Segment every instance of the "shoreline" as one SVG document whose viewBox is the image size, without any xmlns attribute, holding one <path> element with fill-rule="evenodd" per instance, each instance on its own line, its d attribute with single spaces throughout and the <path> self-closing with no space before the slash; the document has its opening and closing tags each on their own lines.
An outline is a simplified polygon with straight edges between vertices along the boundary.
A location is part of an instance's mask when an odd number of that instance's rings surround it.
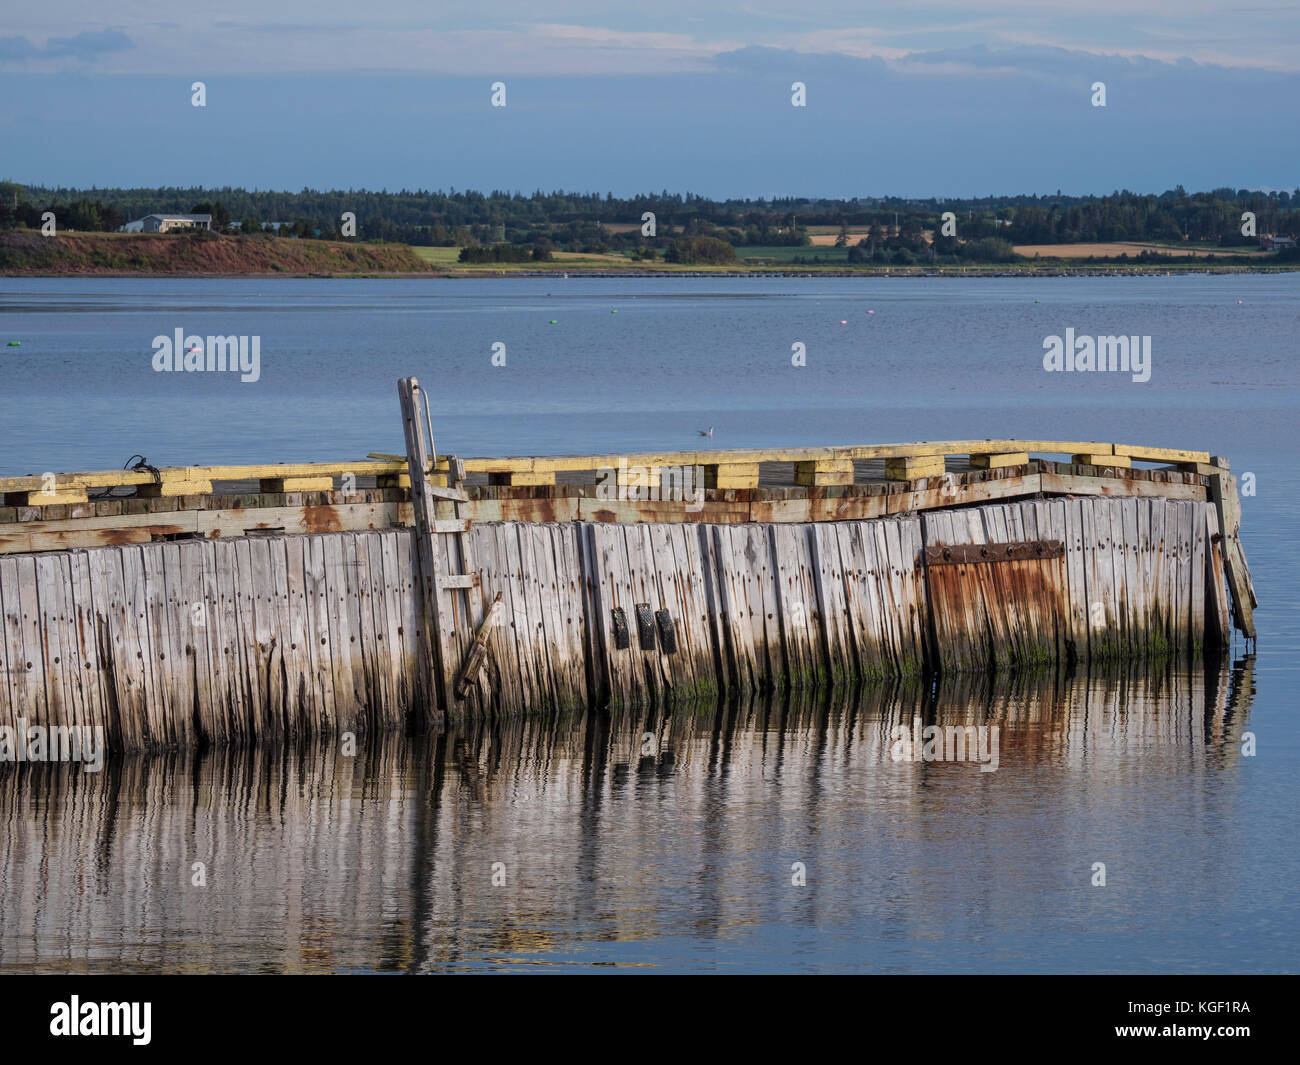
<svg viewBox="0 0 1300 1065">
<path fill-rule="evenodd" d="M 1258 266 L 1198 264 L 1185 267 L 1102 265 L 1071 267 L 926 268 L 916 267 L 848 270 L 831 268 L 794 270 L 764 267 L 748 269 L 678 269 L 672 270 L 567 268 L 495 270 L 323 272 L 260 271 L 238 272 L 118 270 L 46 271 L 0 271 L 0 279 L 34 278 L 187 279 L 410 279 L 451 280 L 474 279 L 502 280 L 546 278 L 550 279 L 685 278 L 766 278 L 789 279 L 840 278 L 1048 278 L 1250 274 L 1263 275 L 1300 272 L 1300 263 Z"/>
<path fill-rule="evenodd" d="M 236 235 L 83 233 L 74 231 L 45 237 L 28 230 L 0 231 L 0 277 L 179 278 L 497 278 L 780 278 L 973 278 L 1144 276 L 1187 274 L 1293 273 L 1300 270 L 1300 258 L 1220 255 L 1206 248 L 1205 254 L 1124 258 L 1118 255 L 1022 256 L 1009 261 L 941 262 L 931 260 L 914 262 L 781 261 L 740 256 L 718 263 L 670 263 L 660 260 L 636 260 L 614 255 L 591 256 L 559 251 L 550 259 L 513 262 L 468 263 L 455 260 L 447 249 L 393 243 Z"/>
</svg>

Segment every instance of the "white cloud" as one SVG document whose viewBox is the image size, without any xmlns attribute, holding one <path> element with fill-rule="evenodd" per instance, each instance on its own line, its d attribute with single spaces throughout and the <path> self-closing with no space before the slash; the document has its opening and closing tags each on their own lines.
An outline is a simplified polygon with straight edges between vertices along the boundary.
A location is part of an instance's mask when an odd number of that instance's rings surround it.
<svg viewBox="0 0 1300 1065">
<path fill-rule="evenodd" d="M 652 8 L 619 10 L 604 0 L 565 0 L 562 16 L 548 15 L 535 0 L 443 0 L 432 6 L 411 0 L 299 0 L 280 3 L 269 17 L 265 0 L 225 0 L 218 17 L 164 0 L 137 0 L 127 15 L 96 0 L 49 0 L 6 12 L 9 48 L 0 48 L 3 69 L 37 72 L 77 65 L 96 71 L 142 74 L 339 72 L 380 70 L 455 75 L 635 74 L 708 70 L 715 54 L 756 46 L 914 63 L 916 52 L 973 46 L 1040 45 L 1104 54 L 1190 60 L 1251 68 L 1299 70 L 1300 7 L 1274 4 L 1238 8 L 1228 0 L 1090 0 L 1085 12 L 1075 0 L 925 0 L 907 7 L 864 6 L 844 0 L 751 3 L 739 11 L 702 0 L 658 0 Z M 121 52 L 82 47 L 62 57 L 49 53 L 51 39 L 121 32 L 137 46 Z"/>
</svg>

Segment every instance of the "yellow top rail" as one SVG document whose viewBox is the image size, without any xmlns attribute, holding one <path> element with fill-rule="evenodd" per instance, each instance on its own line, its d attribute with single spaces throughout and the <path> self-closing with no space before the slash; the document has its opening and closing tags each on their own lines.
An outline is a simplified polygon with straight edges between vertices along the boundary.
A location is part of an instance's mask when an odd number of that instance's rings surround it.
<svg viewBox="0 0 1300 1065">
<path fill-rule="evenodd" d="M 464 458 L 466 473 L 536 474 L 613 468 L 622 464 L 646 467 L 743 466 L 772 462 L 804 462 L 990 455 L 1081 455 L 1163 463 L 1211 463 L 1210 453 L 1203 451 L 1085 441 L 989 439 L 862 445 L 642 452 L 573 455 Z M 373 453 L 365 460 L 336 462 L 241 465 L 159 467 L 157 476 L 147 469 L 125 469 L 0 477 L 0 492 L 64 491 L 118 486 L 345 476 L 403 475 L 408 467 L 404 456 Z M 445 459 L 437 464 L 438 471 L 448 469 Z"/>
</svg>

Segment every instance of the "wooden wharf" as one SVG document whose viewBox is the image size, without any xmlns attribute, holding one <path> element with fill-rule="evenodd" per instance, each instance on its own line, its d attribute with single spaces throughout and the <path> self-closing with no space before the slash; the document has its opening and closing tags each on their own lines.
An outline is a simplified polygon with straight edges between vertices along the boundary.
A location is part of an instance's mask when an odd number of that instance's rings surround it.
<svg viewBox="0 0 1300 1065">
<path fill-rule="evenodd" d="M 1256 598 L 1242 544 L 1238 491 L 1226 458 L 1192 450 L 1081 441 L 999 440 L 466 459 L 436 452 L 425 398 L 414 377 L 398 382 L 406 455 L 378 453 L 353 461 L 233 466 L 180 466 L 0 477 L 0 724 L 101 725 L 117 750 L 409 727 L 511 712 L 672 704 L 745 692 L 842 687 L 884 678 L 1086 667 L 1091 663 L 1178 657 L 1191 663 L 1241 637 L 1254 640 Z"/>
</svg>

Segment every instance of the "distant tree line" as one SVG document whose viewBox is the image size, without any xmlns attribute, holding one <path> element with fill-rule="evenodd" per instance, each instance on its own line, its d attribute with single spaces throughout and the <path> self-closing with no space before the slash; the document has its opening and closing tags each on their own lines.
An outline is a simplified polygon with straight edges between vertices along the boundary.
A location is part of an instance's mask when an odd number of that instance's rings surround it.
<svg viewBox="0 0 1300 1065">
<path fill-rule="evenodd" d="M 671 263 L 692 264 L 725 264 L 735 261 L 736 257 L 733 245 L 722 239 L 716 237 L 700 235 L 694 235 L 671 241 L 664 255 L 664 260 Z"/>
<path fill-rule="evenodd" d="M 500 262 L 511 263 L 531 261 L 549 261 L 552 257 L 550 248 L 542 243 L 527 247 L 509 244 L 484 246 L 468 246 L 461 249 L 458 258 L 461 263 L 481 263 Z"/>
<path fill-rule="evenodd" d="M 53 211 L 60 229 L 110 231 L 150 213 L 210 213 L 215 231 L 345 240 L 344 214 L 356 216 L 356 239 L 478 249 L 510 245 L 530 257 L 536 248 L 593 253 L 619 252 L 674 261 L 726 261 L 720 248 L 697 241 L 705 237 L 732 247 L 808 246 L 810 227 L 837 227 L 850 262 L 1003 261 L 1012 245 L 1122 241 L 1185 241 L 1223 246 L 1256 244 L 1258 237 L 1242 233 L 1242 213 L 1253 212 L 1255 233 L 1300 236 L 1300 190 L 1266 192 L 1224 188 L 1189 194 L 1181 186 L 1157 195 L 1118 191 L 1105 196 L 1023 195 L 944 200 L 890 197 L 839 199 L 790 198 L 713 200 L 693 194 L 649 193 L 628 197 L 572 192 L 303 190 L 297 193 L 226 188 L 89 189 L 26 187 L 0 181 L 0 228 L 39 228 L 43 212 Z M 957 236 L 945 237 L 941 231 L 945 211 L 954 215 Z M 467 261 L 506 261 L 475 249 Z"/>
<path fill-rule="evenodd" d="M 0 229 L 18 228 L 41 229 L 45 212 L 53 212 L 58 228 L 82 231 L 116 231 L 127 221 L 120 208 L 99 200 L 92 201 L 84 196 L 67 202 L 51 200 L 36 204 L 25 200 L 15 202 L 11 194 L 0 203 Z"/>
</svg>

